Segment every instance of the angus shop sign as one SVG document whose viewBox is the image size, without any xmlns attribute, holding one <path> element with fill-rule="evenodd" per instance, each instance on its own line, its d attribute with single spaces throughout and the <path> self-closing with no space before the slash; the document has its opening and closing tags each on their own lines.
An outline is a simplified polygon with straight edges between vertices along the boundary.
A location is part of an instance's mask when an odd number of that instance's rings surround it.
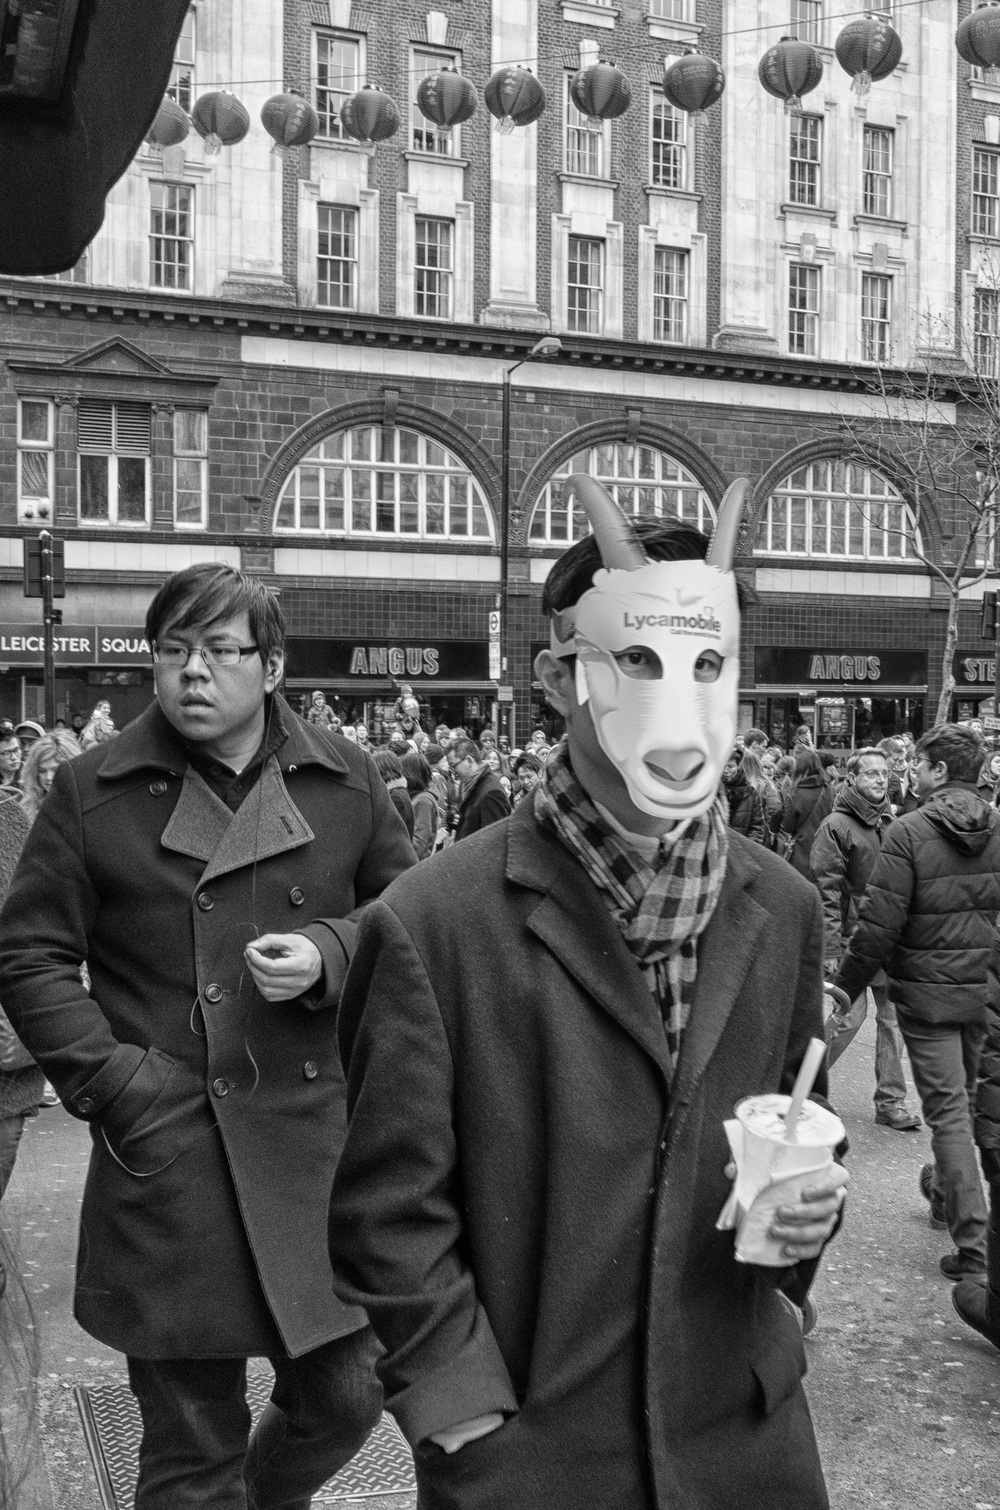
<svg viewBox="0 0 1000 1510">
<path fill-rule="evenodd" d="M 927 652 L 890 649 L 845 649 L 821 647 L 779 647 L 757 646 L 755 650 L 755 679 L 758 685 L 809 687 L 871 686 L 873 690 L 881 686 L 918 687 L 927 683 Z"/>
</svg>

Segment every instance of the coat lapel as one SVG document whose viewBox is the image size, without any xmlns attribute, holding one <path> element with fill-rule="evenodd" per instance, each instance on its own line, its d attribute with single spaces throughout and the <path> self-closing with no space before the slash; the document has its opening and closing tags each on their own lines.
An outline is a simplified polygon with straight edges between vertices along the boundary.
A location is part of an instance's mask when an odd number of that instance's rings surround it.
<svg viewBox="0 0 1000 1510">
<path fill-rule="evenodd" d="M 659 1011 L 637 965 L 595 885 L 560 843 L 539 826 L 528 804 L 523 805 L 509 822 L 508 879 L 545 893 L 527 920 L 527 927 L 543 941 L 577 983 L 628 1033 L 658 1065 L 668 1084 L 671 1073 L 669 1053 Z"/>
<path fill-rule="evenodd" d="M 310 843 L 315 836 L 287 793 L 276 758 L 272 756 L 266 763 L 260 777 L 234 815 L 192 768 L 188 768 L 178 803 L 161 839 L 162 846 L 207 862 L 201 885 L 225 874 Z"/>
<path fill-rule="evenodd" d="M 722 1035 L 754 957 L 757 941 L 770 916 L 767 910 L 749 895 L 749 888 L 761 870 L 742 846 L 731 843 L 725 879 L 716 909 L 699 943 L 697 976 L 689 1020 L 683 1034 L 673 1090 L 672 1132 L 683 1118 L 683 1108 L 689 1104 Z"/>
<path fill-rule="evenodd" d="M 179 799 L 161 838 L 161 846 L 175 852 L 208 862 L 222 841 L 233 820 L 231 811 L 190 766 L 186 770 Z"/>
</svg>

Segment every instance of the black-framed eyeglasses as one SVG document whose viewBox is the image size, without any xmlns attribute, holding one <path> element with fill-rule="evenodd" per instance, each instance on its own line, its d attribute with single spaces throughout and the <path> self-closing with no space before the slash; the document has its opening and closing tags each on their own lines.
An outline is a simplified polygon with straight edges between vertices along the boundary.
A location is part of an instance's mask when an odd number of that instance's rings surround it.
<svg viewBox="0 0 1000 1510">
<path fill-rule="evenodd" d="M 198 653 L 205 665 L 231 667 L 240 663 L 244 657 L 260 652 L 256 644 L 243 646 L 233 643 L 223 643 L 190 646 L 173 642 L 153 642 L 152 657 L 155 664 L 174 669 L 184 668 L 192 654 Z"/>
</svg>

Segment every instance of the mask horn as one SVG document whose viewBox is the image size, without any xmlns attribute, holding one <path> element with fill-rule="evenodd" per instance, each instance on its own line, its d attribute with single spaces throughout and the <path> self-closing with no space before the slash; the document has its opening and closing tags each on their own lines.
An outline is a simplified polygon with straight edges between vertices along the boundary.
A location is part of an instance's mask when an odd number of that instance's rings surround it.
<svg viewBox="0 0 1000 1510">
<path fill-rule="evenodd" d="M 606 569 L 638 570 L 650 563 L 631 523 L 605 489 L 587 474 L 574 473 L 567 479 L 567 489 L 576 496 L 587 515 L 598 543 L 602 562 Z"/>
<path fill-rule="evenodd" d="M 723 497 L 719 510 L 716 527 L 706 557 L 706 564 L 726 572 L 732 571 L 741 520 L 751 487 L 749 479 L 740 477 L 730 484 Z"/>
</svg>

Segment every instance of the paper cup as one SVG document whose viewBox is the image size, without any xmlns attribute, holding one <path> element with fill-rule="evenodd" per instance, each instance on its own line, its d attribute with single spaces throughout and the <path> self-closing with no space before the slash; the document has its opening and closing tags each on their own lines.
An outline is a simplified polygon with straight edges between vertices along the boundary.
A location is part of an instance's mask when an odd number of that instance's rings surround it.
<svg viewBox="0 0 1000 1510">
<path fill-rule="evenodd" d="M 782 1252 L 782 1243 L 767 1235 L 777 1207 L 795 1202 L 817 1174 L 833 1165 L 833 1151 L 846 1135 L 842 1122 L 833 1113 L 811 1101 L 805 1103 L 796 1131 L 796 1142 L 788 1142 L 783 1118 L 790 1107 L 790 1095 L 771 1094 L 748 1097 L 736 1106 L 736 1124 L 727 1124 L 737 1168 L 735 1187 L 736 1258 L 743 1262 L 782 1268 L 790 1262 Z"/>
</svg>

